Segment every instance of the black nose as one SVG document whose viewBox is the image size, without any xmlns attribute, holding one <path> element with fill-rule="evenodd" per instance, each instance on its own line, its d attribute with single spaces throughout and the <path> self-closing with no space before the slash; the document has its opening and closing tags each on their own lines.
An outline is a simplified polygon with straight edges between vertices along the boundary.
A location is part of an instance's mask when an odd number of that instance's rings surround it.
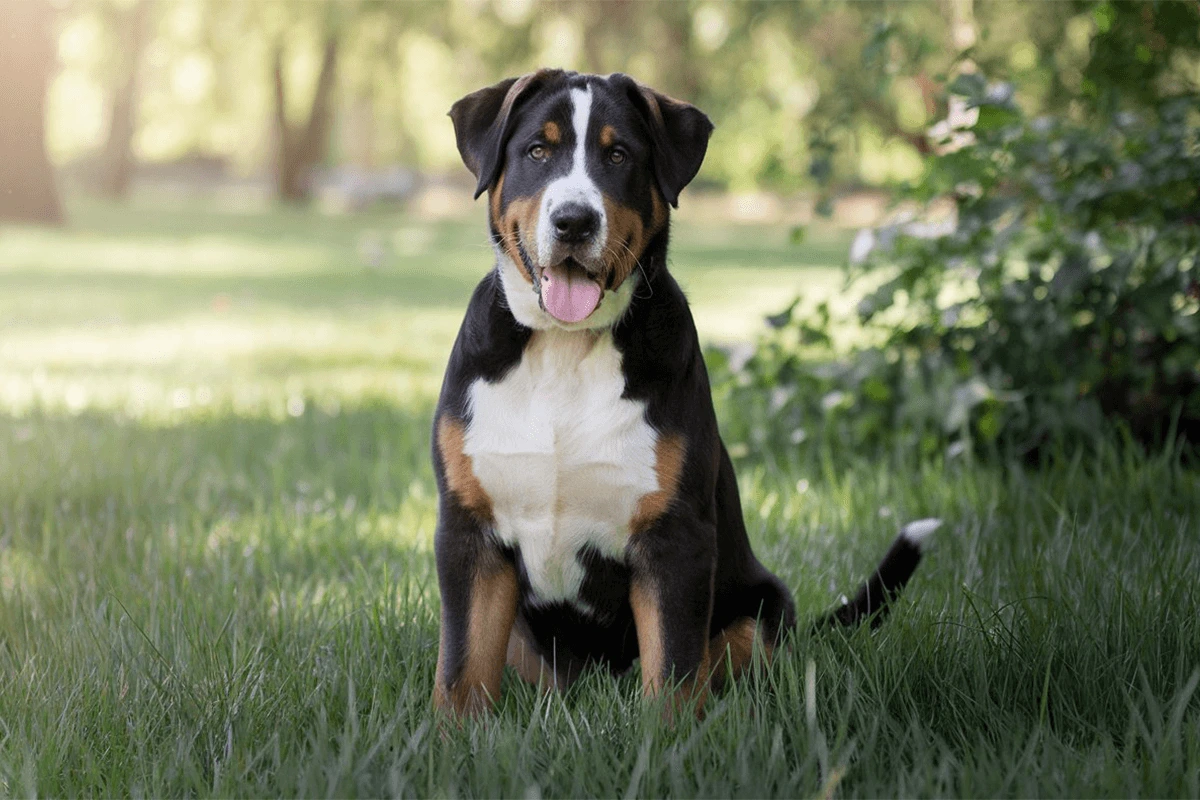
<svg viewBox="0 0 1200 800">
<path fill-rule="evenodd" d="M 599 216 L 595 210 L 584 205 L 576 203 L 567 203 L 554 210 L 550 216 L 550 221 L 554 228 L 556 238 L 560 241 L 566 243 L 578 243 L 586 241 L 595 234 L 599 224 Z"/>
</svg>

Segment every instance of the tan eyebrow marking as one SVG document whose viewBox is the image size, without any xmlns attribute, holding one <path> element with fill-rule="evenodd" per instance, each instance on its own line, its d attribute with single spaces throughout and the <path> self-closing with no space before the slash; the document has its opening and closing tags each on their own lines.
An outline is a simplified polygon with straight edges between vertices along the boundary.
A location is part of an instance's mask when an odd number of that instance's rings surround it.
<svg viewBox="0 0 1200 800">
<path fill-rule="evenodd" d="M 610 125 L 604 125 L 601 129 L 599 137 L 600 144 L 604 147 L 609 147 L 615 143 L 617 137 L 615 128 Z"/>
<path fill-rule="evenodd" d="M 543 126 L 543 135 L 548 143 L 555 144 L 561 143 L 561 131 L 557 123 L 550 121 L 546 121 Z"/>
</svg>

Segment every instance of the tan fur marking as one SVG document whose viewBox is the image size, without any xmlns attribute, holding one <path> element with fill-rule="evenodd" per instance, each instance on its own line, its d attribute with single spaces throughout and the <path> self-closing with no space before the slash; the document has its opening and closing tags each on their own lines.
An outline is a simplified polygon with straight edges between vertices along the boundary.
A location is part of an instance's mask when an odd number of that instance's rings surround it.
<svg viewBox="0 0 1200 800">
<path fill-rule="evenodd" d="M 605 260 L 608 274 L 605 283 L 605 289 L 616 289 L 635 269 L 646 243 L 645 230 L 641 215 L 634 210 L 605 196 L 604 201 L 608 232 L 605 244 Z"/>
<path fill-rule="evenodd" d="M 713 660 L 713 671 L 711 682 L 714 690 L 721 690 L 728 680 L 736 680 L 752 666 L 756 653 L 759 658 L 769 662 L 773 654 L 773 648 L 759 636 L 758 626 L 753 618 L 744 617 L 736 620 L 716 635 L 710 642 L 710 650 Z"/>
<path fill-rule="evenodd" d="M 630 524 L 630 530 L 634 535 L 644 532 L 668 510 L 676 495 L 686 456 L 686 443 L 682 436 L 675 435 L 661 436 L 656 443 L 655 450 L 656 470 L 659 488 L 642 496 L 639 500 Z"/>
<path fill-rule="evenodd" d="M 667 223 L 669 214 L 667 205 L 662 197 L 656 184 L 652 189 L 651 193 L 652 207 L 652 218 L 651 229 L 648 234 L 647 239 L 651 238 L 661 230 Z"/>
<path fill-rule="evenodd" d="M 664 653 L 663 634 L 657 599 L 650 588 L 641 581 L 634 581 L 630 590 L 630 601 L 635 622 L 641 665 L 643 692 L 646 696 L 657 695 L 663 689 Z"/>
<path fill-rule="evenodd" d="M 501 210 L 502 194 L 505 176 L 502 172 L 498 178 L 496 183 L 489 191 L 489 205 L 490 219 L 493 224 L 498 227 L 501 214 Z"/>
<path fill-rule="evenodd" d="M 491 522 L 493 518 L 491 499 L 474 473 L 471 457 L 464 453 L 465 430 L 461 422 L 448 416 L 443 416 L 438 420 L 437 435 L 438 450 L 441 456 L 446 480 L 450 490 L 458 499 L 460 503 L 482 521 Z"/>
<path fill-rule="evenodd" d="M 601 146 L 606 148 L 612 146 L 616 140 L 616 131 L 614 127 L 610 125 L 604 125 L 601 129 L 599 135 L 599 142 Z"/>
<path fill-rule="evenodd" d="M 466 658 L 462 671 L 453 685 L 447 685 L 444 662 L 446 649 L 445 633 L 446 625 L 443 619 L 433 701 L 436 707 L 460 715 L 474 715 L 488 710 L 498 701 L 510 634 L 516 615 L 519 589 L 515 567 L 509 562 L 493 565 L 476 575 L 471 591 Z"/>
<path fill-rule="evenodd" d="M 651 224 L 647 227 L 640 213 L 606 196 L 604 200 L 608 231 L 605 246 L 605 258 L 607 273 L 604 283 L 607 289 L 614 289 L 632 274 L 650 241 L 667 223 L 666 205 L 655 188 L 651 194 L 652 201 Z"/>
<path fill-rule="evenodd" d="M 502 172 L 489 196 L 489 202 L 492 224 L 501 236 L 501 246 L 507 256 L 519 266 L 522 262 L 517 244 L 520 234 L 515 221 L 510 218 L 513 211 L 511 202 L 509 209 L 505 210 L 502 204 L 502 195 L 505 177 Z M 519 273 L 528 278 L 527 271 L 522 268 Z"/>
<path fill-rule="evenodd" d="M 507 663 L 518 675 L 523 680 L 538 687 L 544 691 L 557 688 L 561 690 L 565 686 L 555 678 L 553 666 L 540 656 L 526 638 L 515 628 L 510 637 L 507 650 Z"/>
<path fill-rule="evenodd" d="M 543 135 L 548 143 L 558 145 L 561 141 L 561 131 L 557 123 L 550 121 L 546 121 L 543 126 Z"/>
<path fill-rule="evenodd" d="M 631 586 L 630 601 L 634 617 L 641 664 L 643 693 L 647 697 L 656 697 L 663 693 L 666 667 L 663 625 L 657 595 L 647 581 L 635 579 Z M 682 683 L 673 693 L 665 710 L 668 722 L 687 704 L 694 703 L 695 713 L 700 716 L 709 691 L 710 651 L 706 641 L 697 673 Z"/>
<path fill-rule="evenodd" d="M 495 201 L 494 212 L 497 230 L 501 233 L 501 245 L 505 253 L 518 267 L 519 274 L 532 284 L 533 279 L 525 268 L 518 244 L 520 242 L 536 242 L 537 219 L 541 203 L 541 191 L 531 197 L 514 198 L 503 209 L 499 200 Z"/>
</svg>

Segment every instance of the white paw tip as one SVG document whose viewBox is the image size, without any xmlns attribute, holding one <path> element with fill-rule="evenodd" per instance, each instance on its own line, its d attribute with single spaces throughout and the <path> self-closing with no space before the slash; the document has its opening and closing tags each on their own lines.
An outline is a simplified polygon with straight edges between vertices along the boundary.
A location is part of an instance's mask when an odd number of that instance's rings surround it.
<svg viewBox="0 0 1200 800">
<path fill-rule="evenodd" d="M 901 530 L 901 536 L 913 544 L 919 547 L 923 546 L 927 538 L 942 525 L 942 520 L 935 518 L 925 518 L 908 523 Z"/>
</svg>

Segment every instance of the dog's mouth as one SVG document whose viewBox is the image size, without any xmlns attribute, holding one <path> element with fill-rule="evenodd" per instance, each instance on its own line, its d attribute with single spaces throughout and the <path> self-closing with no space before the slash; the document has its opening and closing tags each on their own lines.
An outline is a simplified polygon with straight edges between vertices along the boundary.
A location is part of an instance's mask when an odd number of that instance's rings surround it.
<svg viewBox="0 0 1200 800">
<path fill-rule="evenodd" d="M 583 321 L 593 313 L 600 304 L 603 293 L 602 287 L 589 273 L 586 268 L 573 258 L 569 257 L 558 264 L 541 269 L 539 293 L 543 308 L 558 321 L 569 324 Z"/>
</svg>

